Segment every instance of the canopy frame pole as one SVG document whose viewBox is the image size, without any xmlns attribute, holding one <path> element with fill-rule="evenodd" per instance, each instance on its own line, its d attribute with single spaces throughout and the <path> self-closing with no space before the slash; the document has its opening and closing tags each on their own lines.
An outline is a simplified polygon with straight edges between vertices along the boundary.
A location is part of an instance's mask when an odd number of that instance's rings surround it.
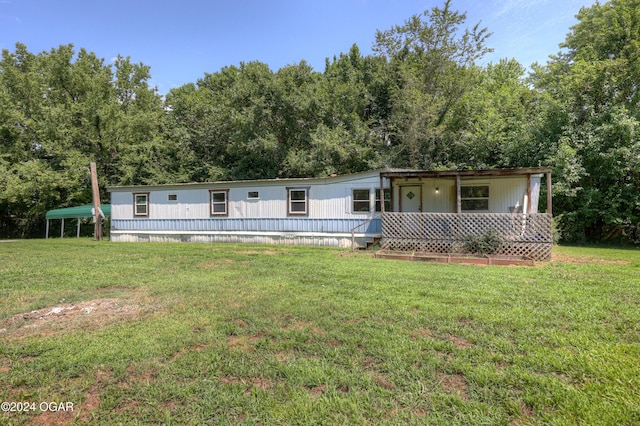
<svg viewBox="0 0 640 426">
<path fill-rule="evenodd" d="M 77 219 L 77 238 L 81 237 L 80 236 L 81 219 L 83 218 L 79 217 Z"/>
<path fill-rule="evenodd" d="M 62 239 L 64 236 L 64 225 L 65 221 L 63 217 L 61 220 L 61 235 L 60 235 Z"/>
<path fill-rule="evenodd" d="M 46 226 L 45 239 L 48 239 L 49 237 L 49 228 L 50 224 L 49 223 L 49 219 L 47 219 L 46 222 Z"/>
</svg>

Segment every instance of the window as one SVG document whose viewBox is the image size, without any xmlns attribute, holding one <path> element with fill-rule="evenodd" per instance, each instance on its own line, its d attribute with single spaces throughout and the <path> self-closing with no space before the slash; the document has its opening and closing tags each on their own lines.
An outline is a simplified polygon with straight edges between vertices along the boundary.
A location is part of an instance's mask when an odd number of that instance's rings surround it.
<svg viewBox="0 0 640 426">
<path fill-rule="evenodd" d="M 353 207 L 352 211 L 355 213 L 370 212 L 370 193 L 369 189 L 353 189 L 353 195 L 352 199 L 353 203 Z"/>
<path fill-rule="evenodd" d="M 148 217 L 149 213 L 149 193 L 133 193 L 134 203 L 134 217 Z"/>
<path fill-rule="evenodd" d="M 308 188 L 287 188 L 288 192 L 288 215 L 308 215 Z"/>
<path fill-rule="evenodd" d="M 385 212 L 390 212 L 392 211 L 391 202 L 391 189 L 387 188 L 385 188 L 384 195 L 384 208 Z M 381 212 L 380 194 L 381 190 L 380 189 L 376 189 L 375 211 L 377 212 Z"/>
<path fill-rule="evenodd" d="M 461 186 L 461 207 L 462 211 L 489 211 L 489 185 L 476 185 L 472 186 Z"/>
<path fill-rule="evenodd" d="M 228 216 L 228 190 L 210 190 L 210 198 L 211 212 L 211 216 Z"/>
<path fill-rule="evenodd" d="M 250 191 L 249 190 L 247 199 L 259 199 L 259 192 L 257 191 Z"/>
<path fill-rule="evenodd" d="M 168 194 L 168 201 L 177 201 L 177 194 Z"/>
</svg>

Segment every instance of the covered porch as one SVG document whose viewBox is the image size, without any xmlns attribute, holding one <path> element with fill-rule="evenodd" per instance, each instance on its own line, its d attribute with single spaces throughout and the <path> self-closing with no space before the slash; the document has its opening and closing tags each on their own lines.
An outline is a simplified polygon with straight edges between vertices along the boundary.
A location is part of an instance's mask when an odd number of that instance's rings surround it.
<svg viewBox="0 0 640 426">
<path fill-rule="evenodd" d="M 523 168 L 513 169 L 434 171 L 396 170 L 383 171 L 380 175 L 381 183 L 386 179 L 388 183 L 386 191 L 390 192 L 385 199 L 390 198 L 389 209 L 381 211 L 381 250 L 441 255 L 474 255 L 473 243 L 487 241 L 491 243 L 491 255 L 532 260 L 550 260 L 553 240 L 552 233 L 552 197 L 550 168 Z M 539 213 L 541 185 L 546 186 L 546 209 L 545 213 Z M 488 253 L 480 252 L 483 257 Z"/>
</svg>

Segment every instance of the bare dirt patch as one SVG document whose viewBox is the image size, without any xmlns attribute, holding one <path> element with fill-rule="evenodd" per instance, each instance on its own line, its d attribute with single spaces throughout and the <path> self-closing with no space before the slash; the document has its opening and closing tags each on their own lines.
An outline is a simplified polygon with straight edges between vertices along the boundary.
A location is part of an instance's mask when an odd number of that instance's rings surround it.
<svg viewBox="0 0 640 426">
<path fill-rule="evenodd" d="M 378 375 L 374 375 L 373 380 L 381 387 L 387 390 L 392 390 L 396 387 L 389 380 L 380 374 L 376 374 Z"/>
<path fill-rule="evenodd" d="M 325 390 L 327 386 L 326 384 L 321 384 L 323 385 L 316 386 L 309 389 L 309 393 L 313 399 L 316 399 L 325 393 Z"/>
<path fill-rule="evenodd" d="M 471 343 L 459 337 L 452 335 L 449 338 L 450 341 L 459 348 L 462 349 L 468 348 L 472 346 Z"/>
<path fill-rule="evenodd" d="M 439 380 L 442 384 L 444 390 L 448 392 L 456 395 L 465 400 L 468 400 L 467 385 L 463 375 L 461 374 L 456 374 L 452 375 L 446 374 L 441 374 L 437 376 Z"/>
<path fill-rule="evenodd" d="M 234 260 L 230 259 L 216 259 L 218 260 L 207 261 L 198 263 L 198 266 L 203 268 L 206 269 L 217 269 L 230 264 L 234 263 Z"/>
<path fill-rule="evenodd" d="M 426 327 L 416 329 L 412 330 L 410 334 L 413 340 L 420 338 L 431 338 L 435 335 L 434 334 L 432 330 Z"/>
<path fill-rule="evenodd" d="M 70 410 L 66 411 L 43 411 L 39 414 L 33 417 L 31 421 L 27 424 L 33 425 L 42 426 L 59 426 L 72 424 L 74 417 L 74 411 Z"/>
<path fill-rule="evenodd" d="M 280 252 L 272 250 L 265 250 L 261 251 L 253 250 L 248 250 L 244 251 L 241 251 L 237 252 L 238 254 L 251 255 L 276 255 L 280 254 Z"/>
<path fill-rule="evenodd" d="M 277 352 L 274 356 L 277 361 L 282 364 L 287 364 L 292 361 L 295 357 L 293 350 L 289 350 L 287 351 L 283 351 Z"/>
<path fill-rule="evenodd" d="M 273 382 L 271 380 L 256 376 L 248 378 L 240 378 L 232 376 L 223 376 L 219 379 L 222 384 L 231 384 L 229 385 L 239 384 L 243 385 L 245 388 L 244 396 L 250 396 L 252 388 L 256 388 L 262 390 L 268 390 L 273 386 Z"/>
<path fill-rule="evenodd" d="M 246 328 L 248 327 L 248 323 L 241 319 L 235 319 L 230 321 L 237 327 L 242 328 Z"/>
<path fill-rule="evenodd" d="M 226 342 L 228 347 L 232 349 L 237 349 L 250 352 L 254 350 L 255 344 L 256 342 L 266 336 L 262 333 L 257 333 L 253 335 L 229 335 Z"/>
<path fill-rule="evenodd" d="M 509 426 L 513 426 L 531 423 L 531 417 L 533 416 L 534 412 L 531 406 L 521 401 L 520 401 L 518 405 L 518 415 L 511 420 L 508 424 Z"/>
<path fill-rule="evenodd" d="M 0 357 L 0 373 L 5 373 L 9 372 L 11 368 L 10 367 L 9 359 L 5 357 Z"/>
<path fill-rule="evenodd" d="M 312 323 L 307 321 L 295 321 L 283 327 L 284 330 L 307 331 L 311 332 L 312 334 L 323 335 L 327 333 L 316 326 Z"/>
<path fill-rule="evenodd" d="M 552 262 L 574 263 L 579 264 L 619 264 L 617 265 L 629 264 L 629 262 L 623 260 L 605 259 L 592 256 L 569 255 L 562 253 L 552 252 Z"/>
<path fill-rule="evenodd" d="M 69 304 L 63 304 L 15 315 L 0 322 L 0 338 L 20 338 L 35 335 L 50 335 L 73 330 L 81 330 L 99 328 L 105 325 L 125 319 L 130 320 L 139 316 L 141 308 L 141 300 L 137 299 L 104 298 Z"/>
<path fill-rule="evenodd" d="M 129 364 L 125 371 L 126 375 L 124 380 L 119 381 L 119 386 L 123 388 L 128 388 L 131 384 L 136 383 L 151 383 L 157 379 L 159 372 L 156 366 L 147 364 L 139 365 Z"/>
<path fill-rule="evenodd" d="M 181 349 L 174 354 L 171 358 L 171 361 L 174 361 L 189 353 L 190 352 L 201 352 L 209 346 L 207 345 L 199 343 L 193 346 Z"/>
</svg>

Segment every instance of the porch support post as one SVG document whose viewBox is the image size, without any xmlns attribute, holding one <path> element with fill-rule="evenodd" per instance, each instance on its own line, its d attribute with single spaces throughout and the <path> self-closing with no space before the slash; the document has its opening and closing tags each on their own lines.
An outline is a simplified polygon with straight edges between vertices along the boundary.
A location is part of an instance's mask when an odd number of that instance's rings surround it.
<svg viewBox="0 0 640 426">
<path fill-rule="evenodd" d="M 382 176 L 380 173 L 380 194 L 378 194 L 380 198 L 381 208 L 381 213 L 384 214 L 385 212 L 385 203 L 384 201 L 385 199 L 384 194 L 385 196 L 384 189 L 384 181 Z"/>
<path fill-rule="evenodd" d="M 61 221 L 61 238 L 63 238 L 64 232 L 64 218 L 62 218 Z"/>
<path fill-rule="evenodd" d="M 546 175 L 547 196 L 547 213 L 552 216 L 552 189 L 551 172 L 547 172 Z"/>
<path fill-rule="evenodd" d="M 81 217 L 78 217 L 77 220 L 77 238 L 81 237 L 80 236 L 80 229 L 81 221 Z"/>
<path fill-rule="evenodd" d="M 46 222 L 46 226 L 45 239 L 48 239 L 49 235 L 49 219 L 47 219 Z"/>
<path fill-rule="evenodd" d="M 531 192 L 532 194 L 531 187 L 531 175 L 527 173 L 527 211 L 523 213 L 529 214 L 531 213 L 532 207 Z"/>
<path fill-rule="evenodd" d="M 457 213 L 461 215 L 461 181 L 460 176 L 458 173 L 456 176 L 456 199 Z"/>
</svg>

